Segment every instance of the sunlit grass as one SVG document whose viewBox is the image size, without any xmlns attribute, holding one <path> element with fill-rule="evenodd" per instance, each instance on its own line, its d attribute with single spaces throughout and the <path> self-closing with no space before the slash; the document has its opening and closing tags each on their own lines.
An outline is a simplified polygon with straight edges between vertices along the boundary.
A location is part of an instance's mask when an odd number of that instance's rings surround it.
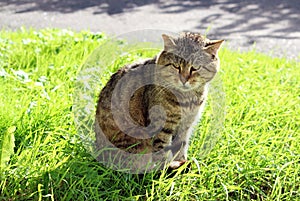
<svg viewBox="0 0 300 201">
<path fill-rule="evenodd" d="M 209 119 L 207 115 L 203 117 L 201 127 L 196 129 L 189 152 L 192 167 L 190 171 L 183 173 L 183 166 L 173 178 L 163 174 L 148 173 L 142 176 L 126 174 L 107 169 L 101 166 L 83 147 L 75 129 L 72 111 L 74 82 L 81 65 L 92 51 L 107 40 L 105 35 L 87 32 L 75 33 L 71 31 L 46 29 L 41 31 L 21 30 L 16 32 L 0 31 L 0 124 L 1 140 L 8 129 L 16 125 L 14 154 L 6 168 L 0 172 L 0 200 L 10 200 L 46 199 L 53 200 L 222 200 L 300 200 L 300 136 L 299 132 L 300 112 L 300 64 L 293 61 L 269 57 L 255 52 L 239 53 L 223 48 L 220 54 L 222 65 L 220 73 L 226 95 L 226 113 L 225 126 L 214 149 L 204 158 L 199 155 L 198 137 L 207 127 Z M 150 55 L 137 53 L 115 63 L 119 65 Z"/>
</svg>

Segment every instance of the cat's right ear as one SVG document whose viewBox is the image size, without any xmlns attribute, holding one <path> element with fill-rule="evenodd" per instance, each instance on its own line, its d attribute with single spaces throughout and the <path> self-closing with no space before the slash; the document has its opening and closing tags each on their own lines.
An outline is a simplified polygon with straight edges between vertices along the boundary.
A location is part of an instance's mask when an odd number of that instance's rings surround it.
<svg viewBox="0 0 300 201">
<path fill-rule="evenodd" d="M 162 36 L 164 43 L 164 49 L 165 51 L 169 51 L 173 50 L 176 46 L 176 45 L 173 38 L 172 37 L 165 34 L 162 34 Z"/>
<path fill-rule="evenodd" d="M 221 46 L 224 41 L 225 40 L 211 40 L 204 48 L 205 51 L 210 54 L 214 56 L 216 56 Z"/>
</svg>

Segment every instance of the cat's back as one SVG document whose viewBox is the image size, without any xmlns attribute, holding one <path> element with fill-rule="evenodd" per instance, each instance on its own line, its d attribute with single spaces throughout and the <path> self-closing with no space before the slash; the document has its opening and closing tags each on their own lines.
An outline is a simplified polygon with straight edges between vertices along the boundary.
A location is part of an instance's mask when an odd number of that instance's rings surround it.
<svg viewBox="0 0 300 201">
<path fill-rule="evenodd" d="M 113 94 L 117 95 L 119 99 L 120 97 L 127 93 L 133 93 L 135 88 L 140 88 L 147 84 L 147 82 L 151 82 L 152 76 L 151 76 L 153 72 L 155 63 L 155 58 L 149 59 L 129 65 L 126 65 L 113 74 L 102 90 L 101 90 L 98 101 L 98 106 L 102 107 L 111 107 L 107 104 L 110 104 Z M 97 113 L 99 112 L 97 109 Z"/>
<path fill-rule="evenodd" d="M 138 125 L 143 127 L 147 124 L 146 120 L 147 114 L 147 100 L 144 98 L 146 94 L 145 92 L 147 87 L 152 81 L 153 73 L 155 65 L 155 58 L 151 59 L 148 59 L 135 64 L 125 66 L 113 74 L 101 92 L 97 103 L 96 114 L 96 122 L 100 127 L 101 131 L 96 132 L 97 139 L 97 143 L 101 143 L 101 133 L 105 135 L 114 145 L 120 148 L 129 146 L 128 145 L 136 143 L 141 141 L 124 134 L 126 133 L 130 133 L 130 130 Z"/>
</svg>

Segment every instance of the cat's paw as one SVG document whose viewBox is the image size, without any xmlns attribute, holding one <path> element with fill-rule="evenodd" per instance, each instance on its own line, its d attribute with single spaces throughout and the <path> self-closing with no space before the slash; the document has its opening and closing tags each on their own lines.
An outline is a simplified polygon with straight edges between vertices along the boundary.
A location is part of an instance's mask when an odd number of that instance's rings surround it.
<svg viewBox="0 0 300 201">
<path fill-rule="evenodd" d="M 169 166 L 169 168 L 173 169 L 177 169 L 183 165 L 183 164 L 187 162 L 187 160 L 182 160 L 178 161 L 172 161 Z"/>
</svg>

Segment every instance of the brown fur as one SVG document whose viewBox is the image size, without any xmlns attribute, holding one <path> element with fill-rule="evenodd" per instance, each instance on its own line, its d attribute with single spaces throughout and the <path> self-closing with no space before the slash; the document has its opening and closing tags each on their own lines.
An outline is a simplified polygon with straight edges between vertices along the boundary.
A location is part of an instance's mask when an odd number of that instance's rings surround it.
<svg viewBox="0 0 300 201">
<path fill-rule="evenodd" d="M 99 149 L 110 146 L 106 145 L 111 143 L 111 147 L 116 147 L 129 153 L 156 153 L 163 150 L 166 158 L 175 160 L 171 163 L 171 167 L 178 168 L 187 158 L 187 152 L 189 141 L 193 126 L 200 118 L 207 94 L 207 87 L 209 82 L 215 75 L 219 68 L 219 60 L 217 54 L 219 48 L 223 41 L 211 41 L 207 39 L 199 34 L 191 33 L 183 33 L 179 37 L 175 38 L 163 34 L 164 46 L 164 50 L 157 56 L 142 63 L 126 66 L 114 73 L 100 94 L 96 112 L 96 143 Z M 136 90 L 132 90 L 137 86 L 142 86 Z M 148 80 L 151 84 L 145 85 Z"/>
</svg>

